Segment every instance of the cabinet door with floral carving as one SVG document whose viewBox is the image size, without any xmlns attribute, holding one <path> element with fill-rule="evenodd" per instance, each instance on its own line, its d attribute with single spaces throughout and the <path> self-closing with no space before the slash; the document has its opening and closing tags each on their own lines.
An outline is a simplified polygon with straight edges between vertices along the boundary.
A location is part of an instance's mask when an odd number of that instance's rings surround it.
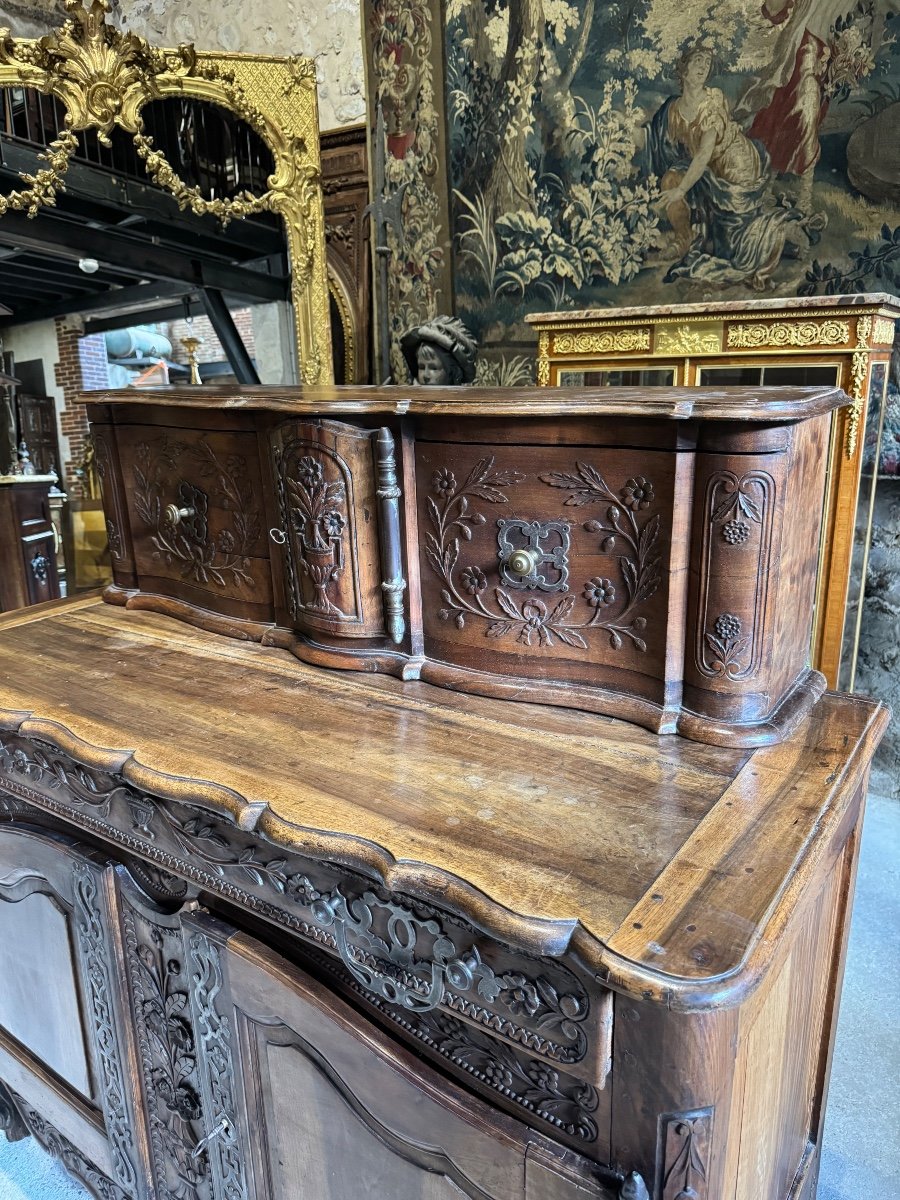
<svg viewBox="0 0 900 1200">
<path fill-rule="evenodd" d="M 206 1106 L 222 1129 L 210 1144 L 210 1163 L 222 1195 L 250 1200 L 281 1200 L 305 1194 L 318 1200 L 361 1200 L 370 1196 L 395 1200 L 525 1200 L 528 1131 L 447 1081 L 316 982 L 251 939 L 199 914 L 185 920 L 185 943 L 194 985 L 193 998 Z"/>
<path fill-rule="evenodd" d="M 277 525 L 270 535 L 282 548 L 280 559 L 282 619 L 300 631 L 361 639 L 383 639 L 387 633 L 385 610 L 390 581 L 384 577 L 380 518 L 384 500 L 391 501 L 382 485 L 377 455 L 383 442 L 378 431 L 327 420 L 285 422 L 271 434 L 271 451 L 277 506 Z M 394 504 L 399 493 L 394 477 Z"/>
<path fill-rule="evenodd" d="M 233 617 L 269 623 L 273 616 L 269 544 L 263 514 L 262 486 L 257 441 L 252 433 L 232 428 L 181 428 L 173 421 L 172 425 L 119 425 L 116 435 L 136 569 L 142 589 Z"/>
</svg>

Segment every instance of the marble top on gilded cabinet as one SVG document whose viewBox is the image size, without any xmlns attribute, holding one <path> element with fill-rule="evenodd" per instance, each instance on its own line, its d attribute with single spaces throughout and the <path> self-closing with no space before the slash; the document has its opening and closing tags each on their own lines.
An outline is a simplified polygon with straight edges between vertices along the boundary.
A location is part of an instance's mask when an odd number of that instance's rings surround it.
<svg viewBox="0 0 900 1200">
<path fill-rule="evenodd" d="M 889 315 L 900 316 L 900 298 L 886 293 L 862 293 L 856 294 L 739 300 L 682 304 L 600 308 L 527 314 L 525 319 L 529 324 L 540 325 L 559 324 L 569 326 L 576 324 L 613 320 L 648 320 L 671 317 L 688 317 L 718 319 L 724 314 L 769 313 L 776 311 L 814 309 L 857 308 L 863 307 L 888 311 Z"/>
</svg>

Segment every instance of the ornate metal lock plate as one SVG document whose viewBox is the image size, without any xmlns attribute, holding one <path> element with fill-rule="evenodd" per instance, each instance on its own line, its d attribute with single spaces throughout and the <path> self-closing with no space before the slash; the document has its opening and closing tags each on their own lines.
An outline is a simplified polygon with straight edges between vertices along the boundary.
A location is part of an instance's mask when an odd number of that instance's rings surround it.
<svg viewBox="0 0 900 1200">
<path fill-rule="evenodd" d="M 516 519 L 498 519 L 498 541 L 501 579 L 506 586 L 519 590 L 536 589 L 550 593 L 568 591 L 570 536 L 570 522 L 554 520 L 545 521 Z M 519 569 L 520 562 L 525 571 Z"/>
</svg>

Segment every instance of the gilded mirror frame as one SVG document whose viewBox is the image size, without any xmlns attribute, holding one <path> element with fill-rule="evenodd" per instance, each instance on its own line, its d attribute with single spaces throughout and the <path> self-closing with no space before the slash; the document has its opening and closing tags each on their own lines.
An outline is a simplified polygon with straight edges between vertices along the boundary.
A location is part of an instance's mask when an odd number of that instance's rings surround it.
<svg viewBox="0 0 900 1200">
<path fill-rule="evenodd" d="M 7 29 L 0 29 L 0 87 L 29 87 L 58 98 L 66 109 L 66 127 L 44 153 L 47 166 L 22 180 L 23 187 L 0 197 L 0 217 L 12 208 L 34 214 L 65 188 L 65 174 L 77 144 L 76 133 L 93 129 L 105 145 L 116 126 L 131 135 L 150 179 L 173 196 L 181 208 L 226 222 L 266 211 L 278 213 L 284 221 L 291 271 L 291 290 L 301 377 L 305 386 L 333 382 L 316 88 L 314 60 L 205 52 L 184 43 L 176 49 L 159 49 L 135 34 L 122 32 L 106 21 L 111 8 L 109 0 L 93 0 L 88 8 L 79 0 L 65 0 L 68 18 L 61 28 L 40 39 L 15 39 Z M 181 179 L 160 149 L 144 134 L 141 111 L 149 101 L 175 97 L 212 102 L 234 112 L 259 134 L 272 152 L 275 166 L 264 194 L 242 193 L 231 199 L 210 199 Z"/>
</svg>

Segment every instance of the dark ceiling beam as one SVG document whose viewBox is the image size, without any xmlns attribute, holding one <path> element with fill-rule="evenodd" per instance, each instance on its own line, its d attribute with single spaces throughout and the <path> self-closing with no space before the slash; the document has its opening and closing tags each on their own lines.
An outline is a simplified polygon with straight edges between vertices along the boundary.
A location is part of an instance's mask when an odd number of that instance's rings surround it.
<svg viewBox="0 0 900 1200">
<path fill-rule="evenodd" d="M 61 289 L 56 285 L 42 281 L 34 281 L 9 275 L 5 273 L 0 273 L 0 289 L 3 293 L 6 303 L 15 306 L 18 300 L 29 297 L 33 297 L 46 301 L 49 297 L 51 301 L 61 295 Z M 80 297 L 75 296 L 76 303 Z"/>
<path fill-rule="evenodd" d="M 32 219 L 18 213 L 8 213 L 0 217 L 0 243 L 44 253 L 50 252 L 77 262 L 81 257 L 92 257 L 110 266 L 116 272 L 138 278 L 154 278 L 223 290 L 247 300 L 257 301 L 287 299 L 289 294 L 288 280 L 271 276 L 185 252 L 166 249 L 108 229 L 96 229 L 41 212 Z"/>
<path fill-rule="evenodd" d="M 182 320 L 187 314 L 183 302 L 175 304 L 162 305 L 144 310 L 110 316 L 103 316 L 85 321 L 84 329 L 85 335 L 99 333 L 136 324 L 159 324 Z M 202 314 L 204 310 L 199 300 L 191 302 L 189 315 L 194 316 Z"/>
<path fill-rule="evenodd" d="M 0 271 L 14 271 L 17 277 L 29 280 L 44 281 L 63 285 L 60 290 L 71 288 L 93 292 L 116 284 L 118 280 L 109 273 L 101 272 L 90 274 L 82 272 L 70 263 L 51 259 L 41 259 L 39 263 L 31 261 L 24 255 L 12 261 L 0 259 Z"/>
<path fill-rule="evenodd" d="M 204 288 L 201 293 L 202 302 L 216 334 L 224 350 L 238 383 L 244 385 L 257 385 L 261 382 L 254 364 L 238 331 L 230 311 L 221 292 L 211 288 Z"/>
<path fill-rule="evenodd" d="M 190 292 L 189 285 L 156 281 L 127 287 L 113 289 L 77 299 L 61 298 L 30 309 L 28 320 L 44 320 L 73 313 L 84 315 L 90 313 L 111 314 L 103 329 L 121 328 L 130 323 L 152 323 L 160 318 L 147 318 L 144 310 L 162 300 L 170 301 Z M 86 327 L 86 332 L 100 332 L 100 329 L 90 328 Z M 14 322 L 0 320 L 0 324 L 10 325 Z M 203 309 L 197 300 L 196 313 Z M 18 323 L 22 318 L 17 314 L 15 319 Z"/>
<path fill-rule="evenodd" d="M 240 247 L 257 257 L 280 252 L 284 239 L 280 228 L 269 228 L 251 220 L 235 220 L 222 235 L 215 220 L 181 211 L 173 197 L 163 189 L 134 179 L 121 177 L 101 168 L 73 160 L 66 173 L 66 196 L 124 213 L 134 222 L 144 220 L 159 224 L 165 235 L 179 229 L 186 239 L 199 239 L 212 249 L 219 245 L 218 253 L 225 258 L 242 257 L 233 253 L 233 247 Z M 38 151 L 30 146 L 4 139 L 0 143 L 0 173 L 17 180 L 22 173 L 33 175 L 46 166 Z M 64 196 L 60 201 L 65 208 Z"/>
</svg>

